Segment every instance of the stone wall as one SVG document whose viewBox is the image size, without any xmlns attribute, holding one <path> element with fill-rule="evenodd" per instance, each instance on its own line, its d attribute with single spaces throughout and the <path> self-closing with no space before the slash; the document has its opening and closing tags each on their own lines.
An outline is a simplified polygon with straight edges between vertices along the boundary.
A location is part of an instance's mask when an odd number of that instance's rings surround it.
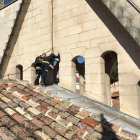
<svg viewBox="0 0 140 140">
<path fill-rule="evenodd" d="M 20 8 L 21 3 L 22 1 L 20 0 L 18 1 L 17 1 L 7 7 L 3 8 L 5 9 L 0 10 L 0 62 L 1 64 L 1 60 L 3 56 L 7 44 L 11 33 L 16 19 L 17 18 L 17 14 Z"/>
<path fill-rule="evenodd" d="M 59 64 L 60 84 L 61 87 L 74 91 L 76 90 L 76 84 L 72 81 L 75 81 L 76 67 L 75 63 L 72 60 L 78 56 L 83 56 L 85 59 L 85 80 L 86 84 L 85 91 L 84 95 L 92 99 L 109 105 L 107 99 L 109 100 L 110 92 L 107 88 L 111 88 L 108 85 L 108 81 L 106 77 L 105 70 L 106 65 L 104 60 L 102 57 L 103 54 L 108 52 L 113 51 L 117 53 L 117 57 L 119 73 L 119 80 L 120 102 L 120 110 L 125 113 L 137 118 L 140 118 L 140 111 L 139 107 L 140 103 L 140 90 L 137 84 L 140 78 L 139 64 L 140 58 L 140 48 L 135 41 L 118 21 L 100 0 L 54 0 L 54 25 L 53 29 L 54 29 L 53 45 L 55 53 L 60 50 L 61 56 L 61 63 Z M 24 19 L 23 20 L 22 28 L 21 29 L 5 74 L 7 74 L 15 71 L 16 66 L 20 64 L 25 69 L 33 63 L 36 56 L 41 54 L 44 51 L 50 50 L 52 46 L 51 37 L 52 26 L 51 22 L 52 20 L 51 16 L 52 10 L 51 0 L 30 0 L 28 10 Z M 22 75 L 25 80 L 33 81 L 34 75 L 34 69 L 29 69 Z M 15 78 L 14 76 L 10 78 Z"/>
</svg>

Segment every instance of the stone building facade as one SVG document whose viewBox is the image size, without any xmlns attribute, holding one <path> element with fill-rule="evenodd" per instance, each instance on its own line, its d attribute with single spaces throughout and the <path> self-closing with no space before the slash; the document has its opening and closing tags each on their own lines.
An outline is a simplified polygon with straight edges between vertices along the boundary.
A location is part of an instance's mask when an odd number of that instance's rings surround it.
<svg viewBox="0 0 140 140">
<path fill-rule="evenodd" d="M 139 85 L 140 75 L 140 63 L 139 28 L 138 24 L 140 13 L 132 5 L 132 4 L 125 0 L 80 0 L 52 0 L 40 0 L 19 0 L 12 2 L 14 3 L 0 10 L 0 55 L 1 59 L 0 68 L 0 76 L 17 72 L 30 66 L 34 61 L 36 56 L 40 55 L 42 52 L 47 51 L 53 48 L 54 52 L 60 51 L 61 55 L 61 63 L 59 63 L 59 72 L 60 86 L 69 90 L 76 91 L 76 58 L 82 55 L 85 59 L 84 64 L 80 67 L 81 71 L 80 76 L 80 93 L 87 97 L 110 106 L 111 106 L 110 81 L 109 75 L 110 70 L 114 63 L 118 62 L 119 86 L 120 110 L 121 111 L 134 117 L 140 119 L 140 89 Z M 35 76 L 35 69 L 32 67 L 23 73 L 23 79 L 33 83 Z M 19 75 L 11 75 L 10 78 L 19 78 Z M 140 4 L 138 0 L 134 0 L 138 7 Z"/>
</svg>

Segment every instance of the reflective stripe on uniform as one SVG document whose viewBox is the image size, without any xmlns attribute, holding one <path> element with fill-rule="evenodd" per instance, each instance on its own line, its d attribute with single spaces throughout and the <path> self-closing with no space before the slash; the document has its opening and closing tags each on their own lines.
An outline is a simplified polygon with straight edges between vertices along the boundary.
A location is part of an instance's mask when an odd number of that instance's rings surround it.
<svg viewBox="0 0 140 140">
<path fill-rule="evenodd" d="M 38 74 L 35 75 L 38 76 Z"/>
<path fill-rule="evenodd" d="M 47 61 L 42 61 L 42 63 L 46 63 L 51 64 Z"/>
<path fill-rule="evenodd" d="M 41 67 L 36 67 L 36 69 L 41 69 Z"/>
<path fill-rule="evenodd" d="M 47 68 L 46 71 L 48 72 Z"/>
</svg>

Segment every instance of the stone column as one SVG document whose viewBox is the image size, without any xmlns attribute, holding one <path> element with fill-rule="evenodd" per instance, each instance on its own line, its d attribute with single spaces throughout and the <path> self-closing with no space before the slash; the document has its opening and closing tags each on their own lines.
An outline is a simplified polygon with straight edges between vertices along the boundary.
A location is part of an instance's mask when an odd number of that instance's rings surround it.
<svg viewBox="0 0 140 140">
<path fill-rule="evenodd" d="M 138 77 L 131 73 L 120 73 L 119 76 L 119 91 L 120 95 L 119 93 L 120 99 L 120 111 L 121 111 L 136 118 L 140 119 L 140 88 L 137 84 L 139 80 Z"/>
<path fill-rule="evenodd" d="M 110 84 L 110 78 L 108 74 L 105 74 L 105 103 L 106 105 L 111 106 L 111 97 Z"/>
<path fill-rule="evenodd" d="M 102 103 L 105 103 L 104 97 L 105 95 L 105 89 L 104 82 L 105 74 L 104 61 L 102 57 L 98 57 L 94 58 L 90 58 L 89 61 L 87 58 L 85 61 L 85 71 L 86 87 L 86 91 L 85 96 L 86 96 L 92 99 Z"/>
<path fill-rule="evenodd" d="M 85 91 L 85 87 L 84 82 L 85 80 L 83 76 L 81 75 L 79 75 L 79 84 L 80 90 L 80 94 L 84 95 Z"/>
<path fill-rule="evenodd" d="M 31 67 L 31 84 L 34 84 L 36 77 L 36 69 L 33 67 Z"/>
<path fill-rule="evenodd" d="M 76 66 L 74 62 L 70 61 L 68 62 L 64 62 L 59 64 L 59 72 L 60 86 L 69 90 L 76 92 Z M 64 65 L 68 65 L 66 66 L 64 68 Z"/>
</svg>

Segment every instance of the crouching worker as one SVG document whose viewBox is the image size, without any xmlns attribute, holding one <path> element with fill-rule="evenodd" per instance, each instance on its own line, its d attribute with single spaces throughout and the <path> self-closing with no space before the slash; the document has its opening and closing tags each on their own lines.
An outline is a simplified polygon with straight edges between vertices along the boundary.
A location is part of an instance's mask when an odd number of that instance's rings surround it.
<svg viewBox="0 0 140 140">
<path fill-rule="evenodd" d="M 41 75 L 41 67 L 43 59 L 46 57 L 46 53 L 41 53 L 43 54 L 37 57 L 36 58 L 35 62 L 36 66 L 36 78 L 34 84 L 35 85 L 39 85 L 39 79 Z"/>
<path fill-rule="evenodd" d="M 43 85 L 41 86 L 45 85 L 45 78 L 48 72 L 50 63 L 51 63 L 54 58 L 59 58 L 60 60 L 60 54 L 58 51 L 58 56 L 54 55 L 55 54 L 51 54 L 47 56 L 46 56 L 42 62 L 41 69 L 42 74 L 41 77 L 42 77 L 41 80 L 40 85 Z"/>
</svg>

